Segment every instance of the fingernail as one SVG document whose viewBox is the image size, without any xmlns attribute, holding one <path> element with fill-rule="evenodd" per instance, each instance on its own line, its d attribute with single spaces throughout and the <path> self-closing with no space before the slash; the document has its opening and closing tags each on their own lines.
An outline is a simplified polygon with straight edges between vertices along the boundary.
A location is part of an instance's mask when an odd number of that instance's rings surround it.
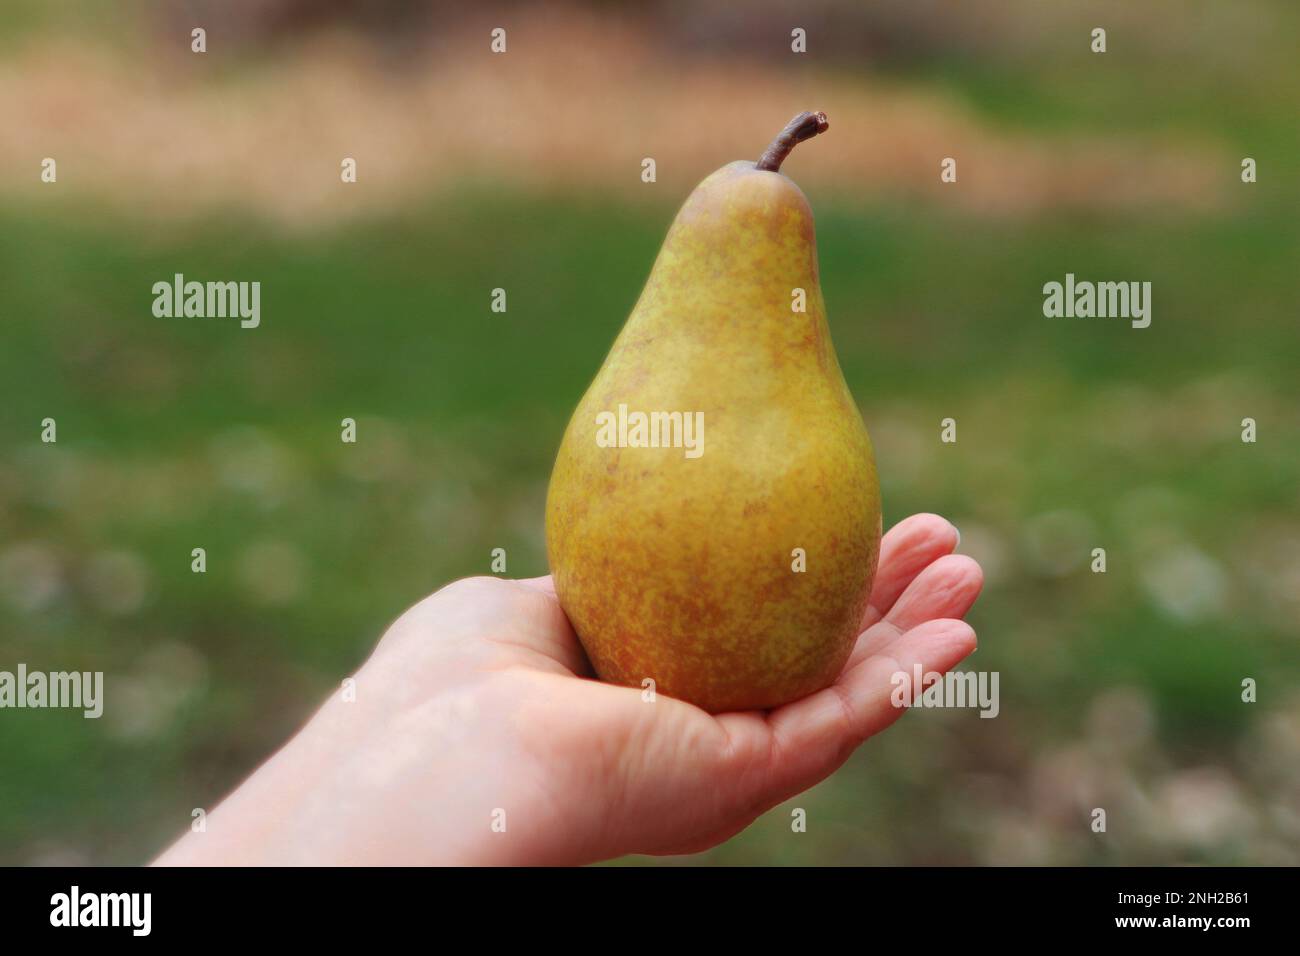
<svg viewBox="0 0 1300 956">
<path fill-rule="evenodd" d="M 960 547 L 961 541 L 961 533 L 960 529 L 953 525 L 955 531 L 957 535 L 957 541 L 955 547 Z"/>
</svg>

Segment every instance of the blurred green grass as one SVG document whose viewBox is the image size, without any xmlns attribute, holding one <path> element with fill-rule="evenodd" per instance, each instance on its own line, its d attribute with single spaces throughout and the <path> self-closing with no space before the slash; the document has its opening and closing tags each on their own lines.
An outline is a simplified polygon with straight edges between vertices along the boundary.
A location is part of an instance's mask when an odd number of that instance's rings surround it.
<svg viewBox="0 0 1300 956">
<path fill-rule="evenodd" d="M 895 83 L 962 99 L 988 120 L 1022 131 L 1193 133 L 1260 160 L 1261 182 L 1242 186 L 1227 167 L 1229 207 L 1212 214 L 1049 214 L 1040 218 L 975 217 L 918 202 L 869 205 L 811 190 L 833 339 L 877 446 L 887 525 L 918 509 L 953 517 L 990 577 L 972 617 L 982 644 L 970 667 L 1001 671 L 1002 715 L 991 721 L 969 712 L 918 712 L 859 752 L 834 779 L 768 815 L 706 859 L 735 863 L 1300 863 L 1300 605 L 1300 404 L 1296 203 L 1293 59 L 1284 43 L 1295 9 L 1252 4 L 1278 18 L 1268 46 L 1188 66 L 1172 55 L 1134 55 L 1144 42 L 1132 32 L 1080 83 L 1085 57 L 946 52 L 882 66 Z M 388 620 L 449 579 L 487 571 L 491 548 L 506 547 L 512 577 L 545 572 L 542 509 L 552 456 L 567 418 L 636 298 L 680 196 L 634 207 L 598 193 L 537 195 L 481 184 L 393 215 L 302 234 L 235 217 L 158 226 L 89 207 L 0 207 L 0 667 L 105 669 L 113 708 L 98 722 L 67 712 L 7 712 L 0 722 L 0 864 L 67 859 L 129 864 L 147 858 L 276 748 L 367 654 Z M 1041 286 L 1065 275 L 1153 282 L 1154 323 L 1143 331 L 1118 321 L 1044 319 Z M 151 285 L 178 271 L 190 278 L 262 281 L 263 326 L 151 316 Z M 22 33 L 65 27 L 39 4 L 22 3 Z M 1110 835 L 1086 830 L 1091 806 L 1110 809 Z M 809 833 L 790 838 L 789 807 L 809 809 Z M 341 418 L 359 419 L 358 445 L 339 443 Z M 1260 703 L 1240 704 L 1241 678 L 1260 681 Z M 939 445 L 939 421 L 957 418 L 959 443 Z M 1259 444 L 1239 442 L 1244 416 L 1260 421 Z M 58 444 L 39 443 L 40 420 L 58 419 Z M 1107 548 L 1107 574 L 1088 572 L 1091 548 Z M 208 574 L 190 573 L 191 548 L 207 548 Z M 492 288 L 507 289 L 508 313 L 489 311 Z"/>
<path fill-rule="evenodd" d="M 41 833 L 114 863 L 139 859 L 258 762 L 364 657 L 389 618 L 448 579 L 487 571 L 491 548 L 506 547 L 512 576 L 544 573 L 541 511 L 552 454 L 568 415 L 635 300 L 673 210 L 581 197 L 471 193 L 322 235 L 270 234 L 251 221 L 202 222 L 161 232 L 118 221 L 7 210 L 0 219 L 0 277 L 6 318 L 3 541 L 41 543 L 60 586 L 41 608 L 0 611 L 11 657 L 44 667 L 103 665 L 110 683 L 171 680 L 172 671 L 147 659 L 158 643 L 184 647 L 185 693 L 127 727 L 21 717 L 0 723 L 11 786 L 0 789 L 0 842 L 9 863 L 29 859 Z M 988 530 L 1012 570 L 995 578 L 972 616 L 984 640 L 975 666 L 1003 672 L 1003 717 L 993 722 L 918 714 L 809 799 L 857 841 L 833 852 L 821 839 L 783 850 L 770 834 L 779 813 L 715 854 L 721 861 L 804 860 L 814 845 L 835 860 L 980 859 L 945 803 L 951 765 L 914 759 L 917 735 L 944 734 L 975 746 L 999 733 L 1031 738 L 1011 777 L 1041 748 L 1069 738 L 1095 698 L 1113 685 L 1139 687 L 1159 718 L 1160 747 L 1184 760 L 1225 762 L 1256 721 L 1237 699 L 1240 676 L 1266 676 L 1271 689 L 1300 683 L 1284 600 L 1231 561 L 1255 547 L 1257 528 L 1300 527 L 1296 431 L 1294 222 L 1274 204 L 1253 198 L 1220 219 L 973 221 L 929 209 L 831 204 L 815 195 L 823 283 L 842 364 L 878 445 L 888 525 L 914 510 L 935 510 Z M 1122 322 L 1044 319 L 1040 285 L 1065 273 L 1153 281 L 1154 324 L 1141 332 Z M 233 320 L 155 319 L 150 286 L 172 274 L 263 282 L 262 328 L 242 331 Z M 1141 569 L 1176 546 L 1196 549 L 1226 582 L 1224 599 L 1181 620 L 1142 586 Z M 149 582 L 138 607 L 114 611 L 86 580 L 92 556 L 127 551 Z M 1037 516 L 1063 511 L 1090 528 L 1079 541 L 1046 523 L 1041 542 L 1024 538 Z M 1034 562 L 1066 540 L 1084 549 L 1080 562 L 1064 570 Z M 1054 852 L 1076 862 L 1105 859 L 1107 851 L 1062 840 Z M 300 584 L 282 595 L 256 584 L 268 570 Z M 885 836 L 860 831 L 876 809 L 898 825 Z M 1262 443 L 1241 445 L 1239 419 L 1260 419 Z M 1107 547 L 1108 574 L 1088 573 L 1086 551 Z M 939 446 L 938 421 L 958 419 L 958 444 Z M 358 445 L 339 443 L 340 419 L 359 419 Z M 58 419 L 58 445 L 39 444 L 39 421 Z M 190 573 L 190 548 L 207 548 L 209 573 Z M 508 313 L 489 311 L 490 290 L 507 289 Z"/>
</svg>

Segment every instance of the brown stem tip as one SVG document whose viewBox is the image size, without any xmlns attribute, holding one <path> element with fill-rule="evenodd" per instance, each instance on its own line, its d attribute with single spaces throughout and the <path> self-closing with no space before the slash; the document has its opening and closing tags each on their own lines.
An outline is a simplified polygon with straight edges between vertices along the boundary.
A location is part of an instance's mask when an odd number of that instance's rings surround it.
<svg viewBox="0 0 1300 956">
<path fill-rule="evenodd" d="M 756 169 L 778 172 L 781 165 L 793 149 L 795 145 L 826 131 L 829 125 L 825 112 L 803 112 L 795 116 L 765 150 L 756 165 Z"/>
</svg>

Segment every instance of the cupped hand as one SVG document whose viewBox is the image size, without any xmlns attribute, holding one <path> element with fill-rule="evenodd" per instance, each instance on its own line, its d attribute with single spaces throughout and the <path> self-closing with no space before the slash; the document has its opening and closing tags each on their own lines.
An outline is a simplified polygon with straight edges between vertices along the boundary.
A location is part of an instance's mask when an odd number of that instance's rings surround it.
<svg viewBox="0 0 1300 956">
<path fill-rule="evenodd" d="M 516 581 L 484 577 L 458 581 L 414 606 L 393 624 L 365 665 L 293 740 L 208 817 L 205 832 L 189 834 L 160 858 L 161 863 L 478 863 L 561 864 L 590 862 L 630 853 L 672 854 L 701 851 L 741 831 L 761 813 L 829 776 L 861 743 L 898 720 L 894 674 L 946 673 L 976 648 L 975 632 L 961 620 L 983 585 L 979 565 L 955 553 L 957 529 L 939 516 L 919 513 L 899 523 L 882 540 L 880 564 L 858 642 L 839 680 L 818 693 L 771 711 L 712 715 L 680 700 L 596 681 L 548 577 Z"/>
</svg>

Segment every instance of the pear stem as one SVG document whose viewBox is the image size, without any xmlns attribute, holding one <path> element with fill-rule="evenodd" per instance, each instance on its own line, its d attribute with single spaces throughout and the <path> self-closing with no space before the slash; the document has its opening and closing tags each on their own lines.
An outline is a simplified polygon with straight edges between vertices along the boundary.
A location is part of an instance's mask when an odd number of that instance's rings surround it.
<svg viewBox="0 0 1300 956">
<path fill-rule="evenodd" d="M 825 112 L 801 112 L 792 119 L 766 149 L 756 164 L 756 169 L 777 172 L 781 165 L 793 149 L 795 145 L 826 131 L 829 125 Z"/>
</svg>

